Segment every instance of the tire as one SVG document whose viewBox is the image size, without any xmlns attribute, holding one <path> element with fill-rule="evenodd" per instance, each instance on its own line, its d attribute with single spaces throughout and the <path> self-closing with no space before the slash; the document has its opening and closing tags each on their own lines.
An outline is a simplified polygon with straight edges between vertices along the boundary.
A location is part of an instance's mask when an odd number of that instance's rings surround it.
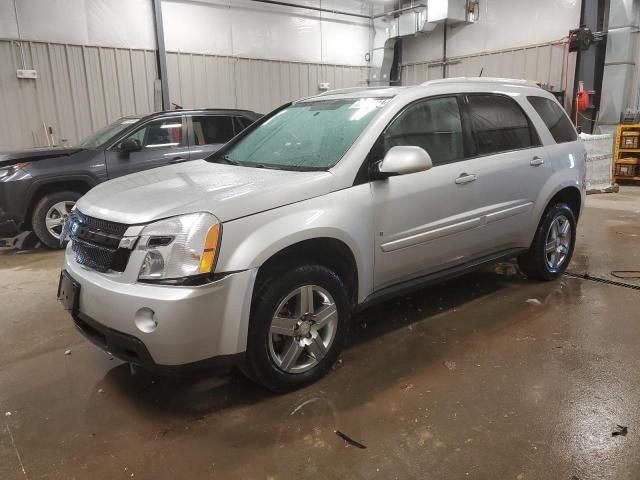
<svg viewBox="0 0 640 480">
<path fill-rule="evenodd" d="M 576 222 L 574 214 L 570 207 L 565 203 L 558 203 L 547 209 L 540 222 L 530 249 L 517 258 L 520 269 L 530 278 L 545 281 L 555 280 L 562 275 L 570 262 L 574 249 L 576 234 Z M 558 233 L 558 237 L 553 238 L 552 226 Z"/>
<path fill-rule="evenodd" d="M 42 197 L 37 203 L 34 208 L 32 216 L 32 227 L 35 234 L 44 245 L 52 249 L 60 249 L 64 247 L 60 242 L 59 237 L 54 234 L 60 230 L 62 224 L 56 225 L 50 228 L 47 225 L 47 217 L 48 215 L 51 227 L 51 220 L 56 220 L 56 224 L 60 218 L 63 222 L 63 216 L 70 211 L 72 207 L 81 196 L 80 192 L 70 191 L 61 191 L 48 194 Z"/>
<path fill-rule="evenodd" d="M 327 268 L 317 265 L 306 265 L 293 268 L 283 273 L 267 277 L 258 285 L 254 294 L 248 335 L 246 357 L 242 369 L 250 379 L 273 391 L 290 391 L 311 384 L 326 374 L 337 359 L 344 346 L 348 334 L 351 310 L 345 286 L 338 276 Z M 301 306 L 309 297 L 313 298 L 313 315 L 306 314 L 310 309 Z M 273 322 L 277 313 L 280 323 Z"/>
</svg>

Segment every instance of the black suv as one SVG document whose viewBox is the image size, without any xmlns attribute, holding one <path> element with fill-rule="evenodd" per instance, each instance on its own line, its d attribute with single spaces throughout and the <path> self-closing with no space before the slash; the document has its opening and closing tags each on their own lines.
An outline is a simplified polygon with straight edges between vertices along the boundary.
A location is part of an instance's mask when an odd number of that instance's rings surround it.
<svg viewBox="0 0 640 480">
<path fill-rule="evenodd" d="M 217 150 L 234 136 L 261 116 L 249 110 L 179 110 L 155 113 L 147 116 L 124 117 L 89 136 L 75 147 L 52 147 L 0 153 L 0 237 L 6 237 L 28 230 L 33 230 L 42 243 L 51 248 L 60 248 L 60 235 L 65 217 L 79 198 L 98 183 L 127 174 L 165 165 L 204 158 Z"/>
</svg>

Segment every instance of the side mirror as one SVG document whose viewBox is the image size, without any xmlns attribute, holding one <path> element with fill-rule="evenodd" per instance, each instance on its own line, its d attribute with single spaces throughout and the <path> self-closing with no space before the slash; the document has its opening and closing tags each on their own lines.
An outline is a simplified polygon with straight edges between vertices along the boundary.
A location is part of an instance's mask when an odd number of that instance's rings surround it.
<svg viewBox="0 0 640 480">
<path fill-rule="evenodd" d="M 386 178 L 392 176 L 409 174 L 429 170 L 432 166 L 432 161 L 430 156 L 423 148 L 415 146 L 395 146 L 389 150 L 382 161 L 377 164 L 377 178 Z"/>
<path fill-rule="evenodd" d="M 124 140 L 120 144 L 120 151 L 127 154 L 136 151 L 140 151 L 142 148 L 140 141 L 136 139 L 129 138 Z"/>
</svg>

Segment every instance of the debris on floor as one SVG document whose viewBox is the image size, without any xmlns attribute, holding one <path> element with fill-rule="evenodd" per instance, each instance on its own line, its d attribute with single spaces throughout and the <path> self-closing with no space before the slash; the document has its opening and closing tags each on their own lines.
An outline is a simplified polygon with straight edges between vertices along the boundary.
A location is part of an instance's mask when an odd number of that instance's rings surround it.
<svg viewBox="0 0 640 480">
<path fill-rule="evenodd" d="M 347 443 L 360 449 L 366 449 L 367 447 L 361 443 L 358 442 L 342 432 L 336 429 L 335 433 L 341 438 L 347 442 Z"/>
<path fill-rule="evenodd" d="M 611 275 L 617 278 L 624 279 L 639 279 L 640 277 L 640 271 L 636 270 L 615 270 L 610 272 Z"/>
<path fill-rule="evenodd" d="M 628 432 L 628 427 L 626 426 L 617 425 L 618 430 L 614 431 L 611 435 L 615 437 L 616 436 L 626 436 Z"/>
<path fill-rule="evenodd" d="M 98 393 L 101 394 L 105 393 L 104 392 L 104 391 L 101 387 L 99 390 L 98 388 Z"/>
<path fill-rule="evenodd" d="M 534 298 L 530 298 L 526 300 L 525 303 L 527 303 L 531 305 L 541 305 L 541 303 L 538 299 Z"/>
<path fill-rule="evenodd" d="M 72 353 L 70 349 L 66 349 L 68 350 L 65 350 L 64 354 L 67 355 L 71 355 L 71 353 Z"/>
<path fill-rule="evenodd" d="M 446 368 L 452 371 L 456 370 L 456 362 L 454 361 L 444 361 L 443 364 Z"/>
<path fill-rule="evenodd" d="M 13 414 L 9 411 L 8 410 L 5 414 L 5 416 L 10 416 Z"/>
</svg>

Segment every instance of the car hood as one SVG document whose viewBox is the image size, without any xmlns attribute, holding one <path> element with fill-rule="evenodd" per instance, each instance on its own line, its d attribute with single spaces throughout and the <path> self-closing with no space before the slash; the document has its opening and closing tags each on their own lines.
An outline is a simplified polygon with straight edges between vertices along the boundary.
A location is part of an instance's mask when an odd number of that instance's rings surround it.
<svg viewBox="0 0 640 480">
<path fill-rule="evenodd" d="M 11 151 L 0 151 L 0 167 L 4 167 L 23 162 L 28 162 L 59 157 L 69 156 L 85 149 L 76 147 L 40 147 L 38 148 L 34 148 Z"/>
<path fill-rule="evenodd" d="M 222 222 L 268 210 L 328 193 L 334 188 L 334 176 L 328 172 L 303 172 L 244 167 L 212 163 L 200 160 L 140 172 L 112 180 L 99 185 L 91 190 L 78 201 L 77 208 L 86 215 L 125 224 L 141 224 L 167 217 L 183 214 L 204 211 L 212 213 Z"/>
</svg>

